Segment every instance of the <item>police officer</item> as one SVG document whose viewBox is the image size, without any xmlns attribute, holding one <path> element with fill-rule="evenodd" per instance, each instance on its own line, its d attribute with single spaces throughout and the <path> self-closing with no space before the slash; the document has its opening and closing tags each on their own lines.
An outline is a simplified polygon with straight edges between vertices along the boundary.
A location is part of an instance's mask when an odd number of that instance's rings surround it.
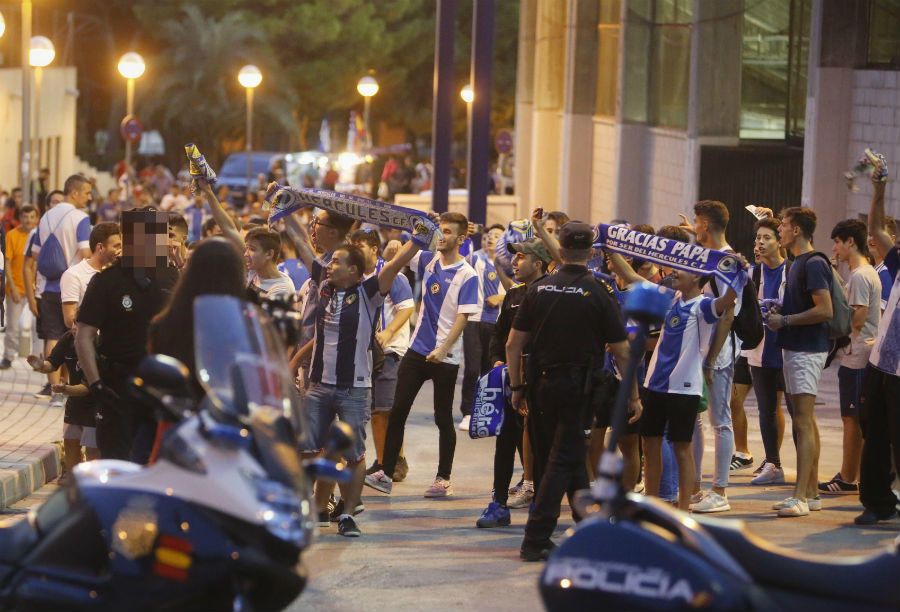
<svg viewBox="0 0 900 612">
<path fill-rule="evenodd" d="M 145 464 L 152 448 L 155 425 L 152 415 L 143 414 L 140 409 L 125 401 L 128 383 L 146 352 L 148 328 L 151 320 L 167 303 L 178 277 L 178 271 L 167 262 L 168 238 L 167 215 L 150 209 L 137 209 L 122 213 L 123 255 L 116 263 L 95 275 L 88 287 L 77 315 L 76 350 L 87 383 L 98 406 L 97 442 L 103 458 L 129 459 Z"/>
<path fill-rule="evenodd" d="M 568 494 L 571 506 L 575 491 L 589 486 L 585 466 L 586 445 L 585 430 L 589 428 L 591 380 L 602 367 L 605 349 L 608 345 L 619 363 L 626 363 L 629 351 L 622 314 L 614 298 L 596 281 L 586 265 L 591 255 L 594 230 L 586 223 L 571 221 L 561 227 L 558 234 L 562 264 L 558 271 L 531 285 L 518 310 L 506 347 L 513 407 L 522 414 L 527 413 L 529 434 L 534 453 L 536 496 L 527 524 L 520 556 L 525 561 L 546 560 L 554 546 L 550 539 L 558 519 L 563 495 Z M 630 399 L 631 423 L 639 419 L 641 408 L 636 385 Z M 530 354 L 522 355 L 527 346 Z"/>
</svg>

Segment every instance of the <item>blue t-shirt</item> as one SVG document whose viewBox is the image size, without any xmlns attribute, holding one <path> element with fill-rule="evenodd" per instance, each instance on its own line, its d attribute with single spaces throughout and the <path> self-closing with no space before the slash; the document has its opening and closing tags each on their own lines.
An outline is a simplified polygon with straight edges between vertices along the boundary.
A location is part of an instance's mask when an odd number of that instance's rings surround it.
<svg viewBox="0 0 900 612">
<path fill-rule="evenodd" d="M 786 261 L 779 266 L 773 269 L 764 264 L 760 264 L 761 276 L 763 287 L 763 299 L 779 299 L 780 290 Z M 783 368 L 782 354 L 778 344 L 778 331 L 772 330 L 766 326 L 761 360 L 762 367 Z"/>
<path fill-rule="evenodd" d="M 299 289 L 310 276 L 308 272 L 300 259 L 294 258 L 284 260 L 277 265 L 278 271 L 288 275 L 291 279 L 295 287 Z"/>
<path fill-rule="evenodd" d="M 830 264 L 822 257 L 810 252 L 797 257 L 789 270 L 781 314 L 788 315 L 802 313 L 814 307 L 812 292 L 819 290 L 830 291 L 833 275 Z M 779 330 L 778 339 L 780 348 L 800 352 L 828 352 L 830 348 L 829 331 L 827 322 L 812 325 L 790 325 Z M 803 278 L 805 273 L 805 284 Z"/>
</svg>

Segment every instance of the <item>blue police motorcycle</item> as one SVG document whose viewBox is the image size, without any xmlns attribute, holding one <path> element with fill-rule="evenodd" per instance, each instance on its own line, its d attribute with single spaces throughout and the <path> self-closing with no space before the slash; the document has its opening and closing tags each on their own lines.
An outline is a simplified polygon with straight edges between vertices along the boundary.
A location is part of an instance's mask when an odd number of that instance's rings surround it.
<svg viewBox="0 0 900 612">
<path fill-rule="evenodd" d="M 778 548 L 749 533 L 741 521 L 698 517 L 678 511 L 661 501 L 624 491 L 620 484 L 622 462 L 615 449 L 626 418 L 626 398 L 644 352 L 648 323 L 662 320 L 670 303 L 655 284 L 645 283 L 629 290 L 624 312 L 640 325 L 617 398 L 613 429 L 598 468 L 598 477 L 592 490 L 579 492 L 575 506 L 585 518 L 551 555 L 540 578 L 540 592 L 547 610 L 557 612 L 576 610 L 645 611 L 698 609 L 709 610 L 794 610 L 863 611 L 900 610 L 900 559 L 897 548 L 869 556 L 827 560 Z"/>
<path fill-rule="evenodd" d="M 197 372 L 207 395 L 199 405 L 191 398 L 186 368 L 174 359 L 151 355 L 142 363 L 133 384 L 137 394 L 175 424 L 163 441 L 157 462 L 147 468 L 118 460 L 100 460 L 78 465 L 71 480 L 24 520 L 0 532 L 0 610 L 281 610 L 297 599 L 307 581 L 300 554 L 312 543 L 315 529 L 315 509 L 310 486 L 311 477 L 345 481 L 342 465 L 326 458 L 303 463 L 298 453 L 296 430 L 288 418 L 295 409 L 283 343 L 270 316 L 258 307 L 229 296 L 201 296 L 195 301 L 195 351 Z M 351 433 L 339 427 L 332 431 L 329 457 L 336 458 L 349 445 Z"/>
</svg>

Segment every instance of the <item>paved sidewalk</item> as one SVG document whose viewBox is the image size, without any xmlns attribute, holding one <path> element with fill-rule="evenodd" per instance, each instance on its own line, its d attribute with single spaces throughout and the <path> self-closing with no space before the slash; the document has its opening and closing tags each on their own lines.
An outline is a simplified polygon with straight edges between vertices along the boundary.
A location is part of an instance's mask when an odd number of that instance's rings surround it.
<svg viewBox="0 0 900 612">
<path fill-rule="evenodd" d="M 0 509 L 6 508 L 29 495 L 60 475 L 62 452 L 61 447 L 64 408 L 50 408 L 48 398 L 36 399 L 33 394 L 46 382 L 46 377 L 33 372 L 23 358 L 14 360 L 12 368 L 0 372 Z"/>
</svg>

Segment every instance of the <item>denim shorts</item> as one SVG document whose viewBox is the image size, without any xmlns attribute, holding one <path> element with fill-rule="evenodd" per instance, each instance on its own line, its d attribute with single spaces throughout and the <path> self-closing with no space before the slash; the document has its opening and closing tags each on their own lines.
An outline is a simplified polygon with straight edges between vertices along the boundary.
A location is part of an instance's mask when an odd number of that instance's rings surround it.
<svg viewBox="0 0 900 612">
<path fill-rule="evenodd" d="M 366 425 L 370 419 L 370 389 L 359 387 L 338 387 L 323 383 L 311 383 L 304 395 L 303 402 L 305 415 L 309 428 L 309 434 L 306 438 L 304 452 L 316 452 L 324 448 L 330 427 L 336 418 L 350 426 L 354 433 L 354 441 L 352 447 L 346 452 L 346 459 L 354 463 L 365 457 Z"/>
<path fill-rule="evenodd" d="M 400 360 L 400 357 L 395 353 L 385 353 L 384 360 L 381 370 L 372 377 L 372 412 L 385 413 L 389 412 L 393 406 Z"/>
</svg>

